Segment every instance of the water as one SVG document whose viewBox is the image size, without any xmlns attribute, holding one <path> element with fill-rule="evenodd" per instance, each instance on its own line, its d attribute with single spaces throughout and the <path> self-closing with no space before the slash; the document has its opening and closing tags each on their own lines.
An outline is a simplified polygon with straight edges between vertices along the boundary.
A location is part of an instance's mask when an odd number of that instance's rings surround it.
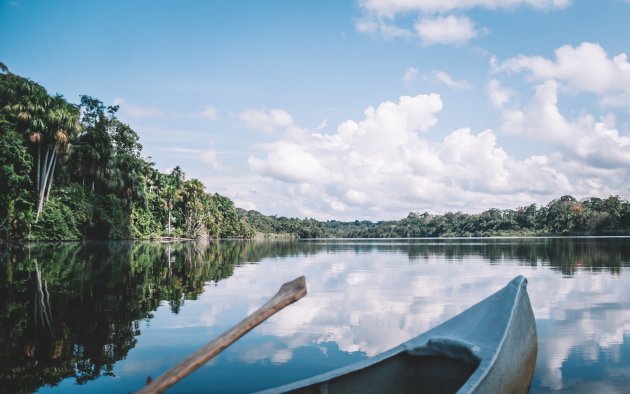
<svg viewBox="0 0 630 394">
<path fill-rule="evenodd" d="M 148 375 L 154 378 L 263 304 L 284 282 L 306 274 L 309 295 L 253 330 L 215 359 L 175 386 L 172 392 L 240 393 L 258 390 L 307 377 L 378 354 L 446 320 L 499 289 L 516 275 L 525 274 L 539 334 L 538 359 L 531 391 L 537 393 L 564 392 L 605 393 L 626 392 L 630 381 L 630 238 L 535 238 L 511 239 L 339 240 L 334 241 L 170 243 L 131 242 L 0 245 L 0 392 L 112 392 L 125 393 L 142 387 Z"/>
</svg>

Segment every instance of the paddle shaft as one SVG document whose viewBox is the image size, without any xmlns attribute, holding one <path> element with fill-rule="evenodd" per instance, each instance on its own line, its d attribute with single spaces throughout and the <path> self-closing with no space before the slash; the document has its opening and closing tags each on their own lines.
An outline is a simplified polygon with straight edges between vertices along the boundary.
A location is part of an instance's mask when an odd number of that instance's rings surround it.
<svg viewBox="0 0 630 394">
<path fill-rule="evenodd" d="M 285 307 L 295 302 L 303 297 L 306 293 L 306 286 L 305 277 L 302 276 L 294 280 L 283 284 L 276 294 L 266 303 L 253 313 L 187 358 L 179 364 L 167 371 L 152 382 L 140 389 L 136 394 L 161 393 L 198 368 L 214 357 L 234 342 L 259 324 Z"/>
</svg>

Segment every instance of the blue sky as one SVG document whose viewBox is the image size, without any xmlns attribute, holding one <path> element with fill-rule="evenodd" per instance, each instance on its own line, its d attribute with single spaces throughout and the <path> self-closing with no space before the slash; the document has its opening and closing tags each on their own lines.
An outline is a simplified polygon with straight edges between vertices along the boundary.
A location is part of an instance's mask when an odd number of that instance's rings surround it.
<svg viewBox="0 0 630 394">
<path fill-rule="evenodd" d="M 268 214 L 325 219 L 387 219 L 404 217 L 410 211 L 438 213 L 448 211 L 478 212 L 492 207 L 511 208 L 531 203 L 544 204 L 567 193 L 577 197 L 620 195 L 624 199 L 630 198 L 630 65 L 628 51 L 630 0 L 424 0 L 167 2 L 163 1 L 114 1 L 106 2 L 1 0 L 0 7 L 0 59 L 14 72 L 32 79 L 76 103 L 80 94 L 89 94 L 109 104 L 120 104 L 119 116 L 139 133 L 144 150 L 163 172 L 180 165 L 189 178 L 200 178 L 210 191 L 227 195 L 239 206 Z"/>
</svg>

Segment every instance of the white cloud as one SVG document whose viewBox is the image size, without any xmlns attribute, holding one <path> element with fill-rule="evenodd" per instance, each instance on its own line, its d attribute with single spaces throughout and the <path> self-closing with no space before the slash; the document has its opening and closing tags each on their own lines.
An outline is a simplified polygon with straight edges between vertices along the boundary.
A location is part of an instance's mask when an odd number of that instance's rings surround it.
<svg viewBox="0 0 630 394">
<path fill-rule="evenodd" d="M 602 104 L 612 106 L 621 106 L 630 108 L 630 65 L 625 52 L 609 58 L 607 53 L 598 43 L 584 42 L 575 47 L 568 45 L 562 46 L 555 51 L 555 61 L 539 56 L 527 56 L 523 55 L 508 59 L 499 65 L 495 60 L 493 67 L 493 72 L 515 72 L 528 71 L 531 78 L 535 81 L 558 80 L 567 91 L 576 93 L 583 92 L 593 93 L 599 96 Z"/>
<path fill-rule="evenodd" d="M 454 181 L 459 183 L 463 188 L 484 191 L 500 190 L 508 185 L 510 172 L 507 166 L 508 156 L 502 148 L 496 146 L 496 137 L 490 129 L 476 135 L 472 134 L 469 128 L 454 131 L 444 139 L 440 152 L 440 157 L 444 163 L 449 163 L 451 174 Z M 455 174 L 465 173 L 466 177 L 459 177 Z"/>
<path fill-rule="evenodd" d="M 323 119 L 315 129 L 316 130 L 322 130 L 328 127 L 328 121 L 327 119 Z"/>
<path fill-rule="evenodd" d="M 624 169 L 630 166 L 630 137 L 622 135 L 615 127 L 613 118 L 609 117 L 597 121 L 592 115 L 584 113 L 574 120 L 567 120 L 558 109 L 557 82 L 550 80 L 538 86 L 535 94 L 524 108 L 510 109 L 503 112 L 504 121 L 503 130 L 507 132 L 516 133 L 552 146 L 568 158 L 572 160 L 577 160 L 595 168 L 614 169 Z"/>
<path fill-rule="evenodd" d="M 405 85 L 405 86 L 409 86 L 415 79 L 418 73 L 417 69 L 413 67 L 408 67 L 405 71 L 404 75 L 403 76 L 403 81 Z"/>
<path fill-rule="evenodd" d="M 238 116 L 242 123 L 247 127 L 253 130 L 259 130 L 268 133 L 273 133 L 279 130 L 286 129 L 293 126 L 293 120 L 290 114 L 284 110 L 280 109 L 262 110 L 249 109 L 240 113 Z"/>
<path fill-rule="evenodd" d="M 564 8 L 570 4 L 571 0 L 363 0 L 359 2 L 367 12 L 375 14 L 382 17 L 393 17 L 400 13 L 412 12 L 435 13 L 441 13 L 474 8 L 501 9 L 504 8 L 510 8 L 522 5 L 530 6 L 536 9 L 543 9 Z"/>
<path fill-rule="evenodd" d="M 500 63 L 491 58 L 491 68 L 495 75 L 528 71 L 528 81 L 533 83 L 533 95 L 524 103 L 519 103 L 512 90 L 503 86 L 502 82 L 496 79 L 491 80 L 487 87 L 490 100 L 501 112 L 503 121 L 501 131 L 534 141 L 542 149 L 551 149 L 552 153 L 537 159 L 545 168 L 552 168 L 556 176 L 566 178 L 566 189 L 572 194 L 584 197 L 590 196 L 627 195 L 630 191 L 628 187 L 630 159 L 630 136 L 616 126 L 615 116 L 610 113 L 593 115 L 591 110 L 582 109 L 567 116 L 561 109 L 559 95 L 563 93 L 577 95 L 583 92 L 595 97 L 602 105 L 617 105 L 630 107 L 629 65 L 624 54 L 610 58 L 599 44 L 583 43 L 576 47 L 563 46 L 556 50 L 556 60 L 551 60 L 538 56 L 519 56 Z"/>
<path fill-rule="evenodd" d="M 353 189 L 349 189 L 345 194 L 345 197 L 351 202 L 357 204 L 363 204 L 367 202 L 368 202 L 369 198 L 367 194 Z"/>
<path fill-rule="evenodd" d="M 377 21 L 370 19 L 364 18 L 360 18 L 362 19 L 358 19 L 355 23 L 355 27 L 358 32 L 372 34 L 376 34 L 379 30 L 379 26 L 378 21 Z"/>
<path fill-rule="evenodd" d="M 263 112 L 262 119 L 271 124 L 269 130 L 281 123 L 287 132 L 280 134 L 276 142 L 260 147 L 261 151 L 249 157 L 249 167 L 257 177 L 238 198 L 265 213 L 315 217 L 321 219 L 382 219 L 403 217 L 410 211 L 454 211 L 477 212 L 493 207 L 508 208 L 534 203 L 543 204 L 565 193 L 578 197 L 620 195 L 630 195 L 630 137 L 624 129 L 617 127 L 615 116 L 609 113 L 592 115 L 589 111 L 569 112 L 559 105 L 558 94 L 570 91 L 587 91 L 598 94 L 602 100 L 617 86 L 609 80 L 609 74 L 617 75 L 621 87 L 627 62 L 624 54 L 611 58 L 597 45 L 583 44 L 574 48 L 566 46 L 558 50 L 556 61 L 533 57 L 517 57 L 501 63 L 493 59 L 490 66 L 496 76 L 485 85 L 488 98 L 502 116 L 501 135 L 490 129 L 473 130 L 465 127 L 452 131 L 436 127 L 444 103 L 438 94 L 403 96 L 397 101 L 387 101 L 366 109 L 361 119 L 349 119 L 338 124 L 335 131 L 311 131 L 298 127 L 287 112 L 280 117 L 291 121 L 277 122 L 270 112 Z M 522 89 L 516 90 L 499 79 L 502 73 L 529 71 L 535 84 L 535 93 L 521 104 Z M 458 80 L 437 69 L 431 76 L 454 89 L 470 86 L 465 80 Z M 501 139 L 509 137 L 512 147 L 527 139 L 535 142 L 525 157 L 520 150 L 518 160 Z M 595 59 L 585 59 L 585 77 L 575 70 L 580 59 L 590 56 Z M 412 81 L 417 71 L 410 66 L 402 80 Z M 598 64 L 605 69 L 597 74 Z"/>
<path fill-rule="evenodd" d="M 410 30 L 398 26 L 392 23 L 387 22 L 381 19 L 376 20 L 368 18 L 361 18 L 355 23 L 355 27 L 358 32 L 365 33 L 375 36 L 375 35 L 379 35 L 386 39 L 402 38 L 409 39 L 413 37 L 414 33 Z"/>
<path fill-rule="evenodd" d="M 501 82 L 493 78 L 487 85 L 486 90 L 488 95 L 491 102 L 495 107 L 500 109 L 504 108 L 506 104 L 510 101 L 512 94 L 509 90 L 505 89 L 501 84 Z"/>
<path fill-rule="evenodd" d="M 219 118 L 219 114 L 217 109 L 213 107 L 209 106 L 207 106 L 202 110 L 196 113 L 193 113 L 193 116 L 197 116 L 214 120 Z"/>
<path fill-rule="evenodd" d="M 499 200 L 504 208 L 535 202 L 547 202 L 559 195 L 576 191 L 572 181 L 584 174 L 584 167 L 565 166 L 566 172 L 556 169 L 563 156 L 533 156 L 523 160 L 515 160 L 499 144 L 494 131 L 488 130 L 476 133 L 467 128 L 455 130 L 442 139 L 432 140 L 430 131 L 437 123 L 436 114 L 442 110 L 442 100 L 438 94 L 412 96 L 402 96 L 398 102 L 384 102 L 377 106 L 366 109 L 362 121 L 348 120 L 339 124 L 335 134 L 309 132 L 297 138 L 288 135 L 272 144 L 262 146 L 264 153 L 250 157 L 249 164 L 252 171 L 268 180 L 256 182 L 255 193 L 240 196 L 246 201 L 254 201 L 258 209 L 269 214 L 293 212 L 296 217 L 308 216 L 320 218 L 397 218 L 430 205 L 432 211 L 461 210 L 475 212 L 497 206 Z M 284 188 L 285 193 L 277 193 Z"/>
<path fill-rule="evenodd" d="M 447 15 L 446 16 L 423 17 L 415 24 L 415 30 L 425 45 L 440 44 L 463 44 L 478 35 L 473 22 L 469 18 L 462 16 Z"/>
<path fill-rule="evenodd" d="M 412 39 L 415 31 L 425 45 L 438 44 L 454 44 L 461 45 L 480 34 L 473 22 L 466 16 L 444 15 L 448 14 L 459 13 L 475 8 L 482 8 L 495 10 L 514 8 L 520 6 L 528 6 L 541 10 L 558 9 L 565 8 L 570 4 L 570 0 L 359 0 L 364 15 L 357 20 L 355 27 L 357 31 L 375 36 L 379 35 L 386 39 L 397 38 Z M 419 19 L 413 28 L 401 27 L 395 19 L 402 14 L 416 14 Z M 481 29 L 483 33 L 487 29 Z"/>
<path fill-rule="evenodd" d="M 439 70 L 432 71 L 432 76 L 433 80 L 442 84 L 453 90 L 465 90 L 472 89 L 472 85 L 464 79 L 458 81 L 454 79 L 447 73 Z"/>
<path fill-rule="evenodd" d="M 131 103 L 126 103 L 123 99 L 120 104 L 122 112 L 128 116 L 136 118 L 156 118 L 165 116 L 165 112 L 159 109 L 154 107 L 142 106 Z"/>
<path fill-rule="evenodd" d="M 266 158 L 261 160 L 253 156 L 248 159 L 250 167 L 257 173 L 289 182 L 325 182 L 329 180 L 329 175 L 326 169 L 315 156 L 297 144 L 281 141 L 266 146 L 269 151 Z"/>
<path fill-rule="evenodd" d="M 194 148 L 174 147 L 169 147 L 164 149 L 162 149 L 166 152 L 180 154 L 197 154 L 203 152 L 199 149 Z"/>
<path fill-rule="evenodd" d="M 189 112 L 165 111 L 156 107 L 145 106 L 132 103 L 121 97 L 116 97 L 113 101 L 113 105 L 119 105 L 122 112 L 129 117 L 140 118 L 171 118 L 175 119 L 182 118 L 205 118 L 215 120 L 219 118 L 219 113 L 217 109 L 211 106 L 205 106 L 202 110 Z"/>
<path fill-rule="evenodd" d="M 208 149 L 200 152 L 200 157 L 202 161 L 206 164 L 210 165 L 211 168 L 215 171 L 221 171 L 224 169 L 223 165 L 219 162 L 217 152 L 213 149 Z"/>
<path fill-rule="evenodd" d="M 205 164 L 209 165 L 212 170 L 218 172 L 223 171 L 227 168 L 219 162 L 217 151 L 212 148 L 205 149 L 177 147 L 170 147 L 163 149 L 163 151 L 182 156 L 199 160 Z M 212 142 L 209 144 L 212 146 Z M 173 169 L 170 169 L 168 172 Z"/>
</svg>

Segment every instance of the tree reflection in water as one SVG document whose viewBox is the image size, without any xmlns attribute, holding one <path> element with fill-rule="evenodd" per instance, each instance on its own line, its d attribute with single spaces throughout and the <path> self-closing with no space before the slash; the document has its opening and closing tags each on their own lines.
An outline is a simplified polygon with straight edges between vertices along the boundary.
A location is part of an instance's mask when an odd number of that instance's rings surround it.
<svg viewBox="0 0 630 394">
<path fill-rule="evenodd" d="M 64 378 L 73 377 L 81 384 L 103 375 L 112 375 L 113 363 L 124 358 L 136 343 L 136 337 L 140 335 L 139 321 L 150 318 L 161 302 L 166 301 L 173 313 L 177 313 L 187 299 L 195 299 L 203 290 L 207 282 L 216 282 L 233 274 L 235 265 L 248 261 L 255 261 L 257 254 L 251 242 L 213 242 L 209 243 L 189 242 L 165 243 L 133 242 L 92 242 L 18 245 L 3 245 L 0 254 L 0 387 L 7 392 L 32 392 L 43 385 L 54 385 Z"/>
<path fill-rule="evenodd" d="M 509 261 L 528 266 L 546 266 L 569 277 L 581 270 L 606 271 L 618 276 L 623 266 L 630 264 L 630 244 L 613 239 L 574 238 L 570 239 L 534 238 L 529 239 L 440 239 L 416 241 L 406 240 L 341 240 L 266 242 L 241 241 L 227 242 L 100 242 L 12 245 L 0 244 L 0 391 L 16 393 L 34 391 L 44 385 L 54 385 L 66 378 L 74 378 L 79 385 L 101 376 L 113 375 L 114 364 L 125 357 L 136 344 L 141 322 L 152 318 L 152 313 L 163 303 L 167 303 L 172 312 L 177 314 L 187 300 L 194 300 L 202 293 L 207 282 L 217 282 L 232 275 L 236 266 L 270 257 L 301 256 L 348 251 L 361 254 L 377 251 L 405 255 L 412 262 L 434 258 L 450 261 L 462 261 L 478 256 L 492 265 Z"/>
</svg>

